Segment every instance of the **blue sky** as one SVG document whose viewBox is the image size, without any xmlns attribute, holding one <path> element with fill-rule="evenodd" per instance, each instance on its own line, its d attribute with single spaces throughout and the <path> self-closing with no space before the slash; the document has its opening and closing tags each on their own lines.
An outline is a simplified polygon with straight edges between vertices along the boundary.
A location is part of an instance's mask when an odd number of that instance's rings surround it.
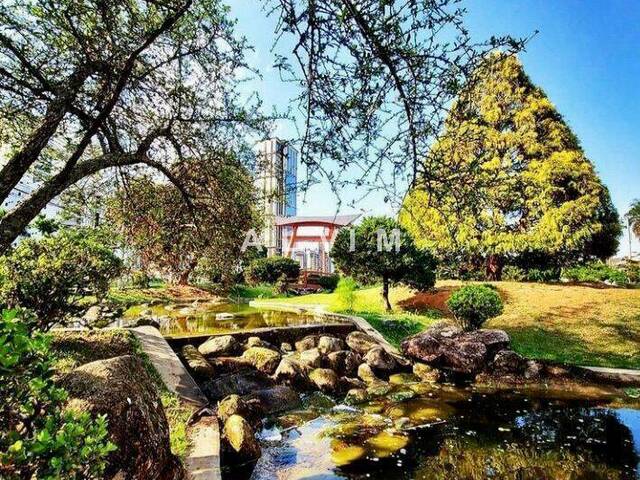
<svg viewBox="0 0 640 480">
<path fill-rule="evenodd" d="M 540 31 L 519 57 L 533 81 L 544 89 L 581 141 L 587 155 L 594 163 L 605 184 L 609 187 L 615 204 L 621 214 L 626 212 L 631 201 L 640 196 L 640 2 L 632 0 L 507 0 L 477 0 L 462 3 L 468 10 L 466 23 L 475 39 L 480 40 L 492 35 L 509 34 L 516 36 L 528 36 L 536 30 Z M 273 37 L 273 19 L 266 19 L 256 0 L 232 0 L 232 14 L 238 18 L 238 31 L 247 37 L 256 49 L 250 60 L 261 67 L 265 77 L 256 86 L 266 103 L 285 106 L 295 91 L 291 86 L 281 83 L 271 67 L 273 59 L 270 50 Z M 322 184 L 312 188 L 299 203 L 299 214 L 334 214 L 337 207 L 327 184 Z M 368 213 L 393 213 L 393 207 L 384 204 L 379 196 L 373 195 L 358 203 L 358 209 Z M 358 192 L 341 192 L 345 201 L 359 197 Z M 279 133 L 284 136 L 293 135 L 290 126 L 282 125 Z M 625 254 L 628 249 L 625 235 L 621 249 Z M 634 240 L 633 250 L 640 251 L 640 244 Z M 342 213 L 348 213 L 354 209 L 344 208 Z"/>
</svg>

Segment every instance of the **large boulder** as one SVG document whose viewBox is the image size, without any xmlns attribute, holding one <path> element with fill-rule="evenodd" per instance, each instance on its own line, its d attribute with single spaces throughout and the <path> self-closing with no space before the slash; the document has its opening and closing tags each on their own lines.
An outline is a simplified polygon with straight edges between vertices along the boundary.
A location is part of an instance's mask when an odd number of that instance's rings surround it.
<svg viewBox="0 0 640 480">
<path fill-rule="evenodd" d="M 323 357 L 321 353 L 317 347 L 315 347 L 310 349 L 300 352 L 298 356 L 299 362 L 304 366 L 308 368 L 318 368 L 322 366 Z"/>
<path fill-rule="evenodd" d="M 224 438 L 228 444 L 233 457 L 234 463 L 239 464 L 255 461 L 261 457 L 261 448 L 250 425 L 246 419 L 239 415 L 232 415 L 225 421 L 223 432 Z"/>
<path fill-rule="evenodd" d="M 247 370 L 220 375 L 201 383 L 201 387 L 204 393 L 210 401 L 218 401 L 232 394 L 237 394 L 241 396 L 247 395 L 258 390 L 266 389 L 274 386 L 275 382 L 268 376 L 262 372 L 253 369 Z"/>
<path fill-rule="evenodd" d="M 510 338 L 506 332 L 502 330 L 492 329 L 482 329 L 474 331 L 466 332 L 457 337 L 457 341 L 476 342 L 482 343 L 486 347 L 488 354 L 492 357 L 498 352 L 509 348 L 510 342 Z"/>
<path fill-rule="evenodd" d="M 354 388 L 349 390 L 346 395 L 344 401 L 348 405 L 355 405 L 369 401 L 369 395 L 365 389 L 358 388 Z"/>
<path fill-rule="evenodd" d="M 366 354 L 370 349 L 378 345 L 378 342 L 371 336 L 359 331 L 355 331 L 348 334 L 346 338 L 346 342 L 350 349 L 354 350 L 353 351 L 362 355 Z"/>
<path fill-rule="evenodd" d="M 402 342 L 401 347 L 403 354 L 408 357 L 430 364 L 435 364 L 442 358 L 441 345 L 440 341 L 430 334 L 425 332 L 413 336 L 406 339 Z"/>
<path fill-rule="evenodd" d="M 426 382 L 434 383 L 439 381 L 441 376 L 440 371 L 437 369 L 428 365 L 422 363 L 416 362 L 413 366 L 412 371 L 421 381 Z"/>
<path fill-rule="evenodd" d="M 483 343 L 477 342 L 462 342 L 452 341 L 443 346 L 443 362 L 446 367 L 451 370 L 463 374 L 472 375 L 480 372 L 486 366 L 487 360 L 487 350 Z"/>
<path fill-rule="evenodd" d="M 259 347 L 268 348 L 274 350 L 278 349 L 277 348 L 268 342 L 256 336 L 252 336 L 247 339 L 245 346 L 246 348 Z"/>
<path fill-rule="evenodd" d="M 329 353 L 345 349 L 345 345 L 344 341 L 338 338 L 329 336 L 321 336 L 318 341 L 318 345 L 317 347 L 320 352 L 325 355 Z"/>
<path fill-rule="evenodd" d="M 280 362 L 273 376 L 274 380 L 278 383 L 288 385 L 297 388 L 302 389 L 307 387 L 309 382 L 308 381 L 307 373 L 309 368 L 302 364 L 294 358 L 290 357 L 285 357 Z"/>
<path fill-rule="evenodd" d="M 183 357 L 189 367 L 197 377 L 206 378 L 213 376 L 215 372 L 214 368 L 198 350 L 197 348 L 192 345 L 185 345 L 181 351 Z"/>
<path fill-rule="evenodd" d="M 325 393 L 333 393 L 337 391 L 340 386 L 338 377 L 334 371 L 330 369 L 318 368 L 311 371 L 309 378 L 317 388 L 321 391 Z"/>
<path fill-rule="evenodd" d="M 258 370 L 267 374 L 273 374 L 279 364 L 281 359 L 281 354 L 277 351 L 261 347 L 251 347 L 243 353 L 242 358 L 249 362 Z"/>
<path fill-rule="evenodd" d="M 526 361 L 522 356 L 515 352 L 510 350 L 501 350 L 496 355 L 490 367 L 490 373 L 497 376 L 503 376 L 508 375 L 515 376 L 519 376 L 524 373 L 526 366 Z"/>
<path fill-rule="evenodd" d="M 217 408 L 217 415 L 223 424 L 233 415 L 238 415 L 250 421 L 250 423 L 255 424 L 259 419 L 260 414 L 259 407 L 255 402 L 246 401 L 236 394 L 233 394 L 226 397 L 219 402 Z"/>
<path fill-rule="evenodd" d="M 392 371 L 398 367 L 396 361 L 384 348 L 377 346 L 369 350 L 363 358 L 363 359 L 373 370 L 387 373 Z"/>
<path fill-rule="evenodd" d="M 364 363 L 359 366 L 357 371 L 358 377 L 366 383 L 370 384 L 380 380 L 375 374 L 372 369 L 367 363 Z"/>
<path fill-rule="evenodd" d="M 244 397 L 244 400 L 248 402 L 255 402 L 260 408 L 263 415 L 270 415 L 284 411 L 295 409 L 300 406 L 300 395 L 290 387 L 282 385 L 277 385 L 270 388 L 256 391 Z"/>
<path fill-rule="evenodd" d="M 233 337 L 229 335 L 222 336 L 215 336 L 210 338 L 200 345 L 198 349 L 200 353 L 206 356 L 232 356 L 241 351 L 241 344 Z"/>
<path fill-rule="evenodd" d="M 341 350 L 327 354 L 327 361 L 328 367 L 340 374 L 348 376 L 356 372 L 358 367 L 362 361 L 360 355 L 350 350 Z"/>
<path fill-rule="evenodd" d="M 162 480 L 172 480 L 182 478 L 184 473 L 179 459 L 171 453 L 169 437 L 169 428 L 165 414 L 153 380 L 147 371 L 143 362 L 136 356 L 126 355 L 104 360 L 100 360 L 85 364 L 61 378 L 61 385 L 70 393 L 67 408 L 96 415 L 107 414 L 110 440 L 119 448 L 109 454 L 104 478 L 109 479 L 116 477 L 130 479 L 152 478 Z"/>
<path fill-rule="evenodd" d="M 319 339 L 319 335 L 309 335 L 304 337 L 304 338 L 300 340 L 295 342 L 295 347 L 296 351 L 301 352 L 317 347 Z"/>
</svg>

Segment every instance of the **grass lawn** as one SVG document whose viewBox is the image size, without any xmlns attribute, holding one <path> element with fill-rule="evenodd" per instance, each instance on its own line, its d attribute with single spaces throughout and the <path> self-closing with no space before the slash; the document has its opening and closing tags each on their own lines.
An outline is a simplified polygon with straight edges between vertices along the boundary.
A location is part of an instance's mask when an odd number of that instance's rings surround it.
<svg viewBox="0 0 640 480">
<path fill-rule="evenodd" d="M 494 282 L 505 302 L 504 314 L 486 323 L 487 327 L 504 329 L 511 335 L 514 349 L 525 356 L 573 364 L 640 369 L 640 289 L 602 288 L 570 285 L 509 282 Z M 460 286 L 462 282 L 445 281 L 437 283 L 435 292 L 419 294 L 402 287 L 392 289 L 390 297 L 395 310 L 392 315 L 385 314 L 379 287 L 362 289 L 356 293 L 354 312 L 365 318 L 393 343 L 398 344 L 402 337 L 424 329 L 440 317 L 451 317 L 444 304 L 452 290 Z M 305 296 L 276 300 L 285 303 L 321 305 L 331 311 L 342 311 L 336 294 L 314 294 Z"/>
</svg>

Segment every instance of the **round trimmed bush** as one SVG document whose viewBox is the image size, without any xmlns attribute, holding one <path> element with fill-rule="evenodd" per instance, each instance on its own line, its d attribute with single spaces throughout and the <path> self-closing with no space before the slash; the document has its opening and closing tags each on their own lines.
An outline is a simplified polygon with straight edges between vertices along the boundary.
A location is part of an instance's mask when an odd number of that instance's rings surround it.
<svg viewBox="0 0 640 480">
<path fill-rule="evenodd" d="M 299 276 L 300 266 L 298 262 L 288 257 L 283 257 L 276 256 L 272 257 L 254 259 L 244 271 L 245 279 L 250 284 L 268 283 L 272 284 L 278 281 L 279 278 L 284 275 L 286 279 L 295 280 Z"/>
<path fill-rule="evenodd" d="M 503 303 L 501 298 L 496 290 L 486 285 L 467 285 L 455 291 L 447 301 L 447 306 L 453 314 L 456 319 L 465 330 L 474 330 L 480 328 L 485 321 L 502 313 L 503 309 Z"/>
</svg>

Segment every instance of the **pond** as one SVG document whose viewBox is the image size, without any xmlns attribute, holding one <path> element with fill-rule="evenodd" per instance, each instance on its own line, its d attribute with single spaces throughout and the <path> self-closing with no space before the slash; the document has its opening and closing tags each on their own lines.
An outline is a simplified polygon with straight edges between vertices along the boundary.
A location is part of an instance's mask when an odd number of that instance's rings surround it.
<svg viewBox="0 0 640 480">
<path fill-rule="evenodd" d="M 161 304 L 151 306 L 144 304 L 131 307 L 124 314 L 125 322 L 142 316 L 155 318 L 160 325 L 160 330 L 165 336 L 174 337 L 180 337 L 203 334 L 214 334 L 258 328 L 271 327 L 294 326 L 327 323 L 321 316 L 310 314 L 278 311 L 256 308 L 243 303 L 231 303 L 198 302 L 186 304 Z"/>
<path fill-rule="evenodd" d="M 639 479 L 640 437 L 640 410 L 634 408 L 613 408 L 609 400 L 579 400 L 580 394 L 562 393 L 562 400 L 532 392 L 484 393 L 473 389 L 441 385 L 416 384 L 400 386 L 383 398 L 353 407 L 334 403 L 330 398 L 318 393 L 309 394 L 302 409 L 266 419 L 261 433 L 262 457 L 252 471 L 226 471 L 226 479 L 278 480 L 381 479 L 387 480 L 432 479 L 485 479 L 489 478 L 522 480 L 561 479 Z M 406 400 L 409 391 L 419 395 Z"/>
</svg>

